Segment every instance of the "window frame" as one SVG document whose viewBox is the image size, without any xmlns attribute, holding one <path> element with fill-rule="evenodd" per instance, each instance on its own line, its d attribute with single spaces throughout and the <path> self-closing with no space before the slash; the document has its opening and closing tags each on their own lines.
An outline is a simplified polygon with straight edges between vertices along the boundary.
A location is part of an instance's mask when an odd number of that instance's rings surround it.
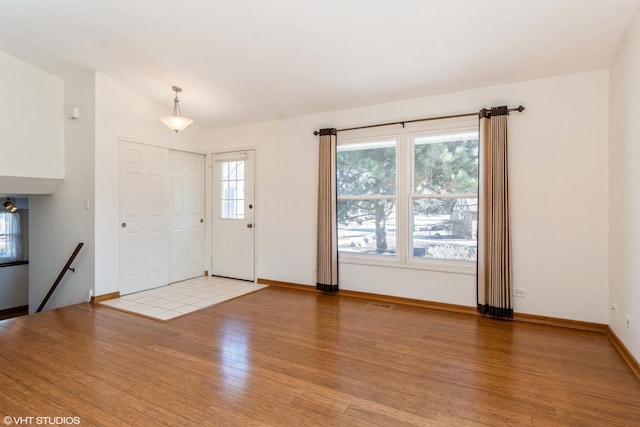
<svg viewBox="0 0 640 427">
<path fill-rule="evenodd" d="M 432 261 L 455 262 L 476 263 L 476 260 L 462 260 L 426 258 L 416 257 L 413 254 L 413 241 L 414 221 L 413 208 L 415 200 L 434 199 L 474 199 L 478 200 L 478 188 L 475 193 L 465 192 L 446 194 L 436 194 L 432 195 L 426 194 L 419 194 L 415 192 L 415 154 L 416 140 L 423 137 L 442 136 L 455 135 L 469 133 L 473 133 L 478 134 L 478 125 L 472 128 L 466 127 L 457 127 L 453 129 L 443 130 L 430 130 L 419 132 L 414 132 L 407 134 L 409 143 L 408 150 L 410 157 L 410 167 L 409 174 L 410 178 L 408 207 L 407 205 L 410 223 L 410 228 L 408 238 L 409 243 L 408 258 L 413 261 L 419 262 Z M 477 238 L 476 240 L 476 250 L 477 248 Z"/>
<path fill-rule="evenodd" d="M 423 270 L 471 275 L 476 275 L 477 261 L 451 260 L 413 257 L 412 251 L 413 241 L 413 196 L 415 167 L 414 162 L 414 144 L 415 138 L 426 136 L 472 132 L 479 132 L 478 119 L 474 116 L 458 118 L 405 124 L 403 128 L 398 129 L 378 128 L 362 129 L 351 131 L 343 131 L 338 134 L 337 143 L 338 147 L 345 145 L 379 141 L 385 139 L 396 138 L 396 252 L 395 256 L 362 254 L 339 251 L 339 263 L 354 264 L 393 268 Z M 477 193 L 472 197 L 478 198 Z"/>
</svg>

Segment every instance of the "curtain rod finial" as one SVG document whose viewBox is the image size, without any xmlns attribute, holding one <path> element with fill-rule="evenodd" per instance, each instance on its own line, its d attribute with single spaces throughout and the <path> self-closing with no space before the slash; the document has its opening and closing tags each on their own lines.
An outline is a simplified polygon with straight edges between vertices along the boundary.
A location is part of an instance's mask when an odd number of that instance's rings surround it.
<svg viewBox="0 0 640 427">
<path fill-rule="evenodd" d="M 319 135 L 319 131 L 316 130 L 312 133 L 316 136 Z"/>
<path fill-rule="evenodd" d="M 521 104 L 516 110 L 519 112 L 521 112 L 525 110 L 525 106 L 524 108 Z"/>
</svg>

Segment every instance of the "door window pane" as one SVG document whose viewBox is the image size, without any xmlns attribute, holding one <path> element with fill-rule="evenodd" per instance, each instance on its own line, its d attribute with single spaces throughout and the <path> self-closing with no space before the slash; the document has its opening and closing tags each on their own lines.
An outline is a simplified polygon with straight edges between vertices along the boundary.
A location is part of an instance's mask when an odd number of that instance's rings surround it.
<svg viewBox="0 0 640 427">
<path fill-rule="evenodd" d="M 234 160 L 232 161 L 221 161 L 220 164 L 220 202 L 221 210 L 220 214 L 222 219 L 244 219 L 244 160 Z"/>
</svg>

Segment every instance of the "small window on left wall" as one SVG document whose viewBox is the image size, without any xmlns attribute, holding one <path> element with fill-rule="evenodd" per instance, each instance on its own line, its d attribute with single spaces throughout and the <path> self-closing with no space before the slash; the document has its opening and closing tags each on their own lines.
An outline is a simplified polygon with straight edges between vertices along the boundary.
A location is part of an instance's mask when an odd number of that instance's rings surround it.
<svg viewBox="0 0 640 427">
<path fill-rule="evenodd" d="M 25 261 L 28 259 L 27 226 L 28 228 L 27 210 L 19 210 L 13 213 L 9 212 L 0 212 L 0 264 L 4 264 Z"/>
</svg>

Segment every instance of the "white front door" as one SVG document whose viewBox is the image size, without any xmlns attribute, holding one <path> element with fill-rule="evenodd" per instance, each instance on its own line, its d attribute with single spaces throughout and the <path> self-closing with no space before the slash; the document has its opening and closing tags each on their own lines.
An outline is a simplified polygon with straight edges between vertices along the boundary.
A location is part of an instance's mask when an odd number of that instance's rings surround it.
<svg viewBox="0 0 640 427">
<path fill-rule="evenodd" d="M 170 176 L 171 190 L 170 223 L 171 227 L 170 240 L 170 269 L 169 276 L 170 282 L 174 282 L 188 279 L 203 275 L 205 269 L 204 238 L 204 168 L 205 160 L 204 155 L 200 154 L 170 150 Z"/>
<path fill-rule="evenodd" d="M 168 284 L 168 262 L 169 246 L 167 204 L 167 193 L 168 149 L 129 142 L 121 141 L 119 146 L 120 238 L 120 293 L 124 295 Z"/>
<path fill-rule="evenodd" d="M 248 150 L 240 152 L 213 154 L 213 169 L 212 256 L 211 274 L 215 275 L 253 281 L 255 277 L 254 268 L 255 217 L 254 186 L 254 150 Z"/>
</svg>

